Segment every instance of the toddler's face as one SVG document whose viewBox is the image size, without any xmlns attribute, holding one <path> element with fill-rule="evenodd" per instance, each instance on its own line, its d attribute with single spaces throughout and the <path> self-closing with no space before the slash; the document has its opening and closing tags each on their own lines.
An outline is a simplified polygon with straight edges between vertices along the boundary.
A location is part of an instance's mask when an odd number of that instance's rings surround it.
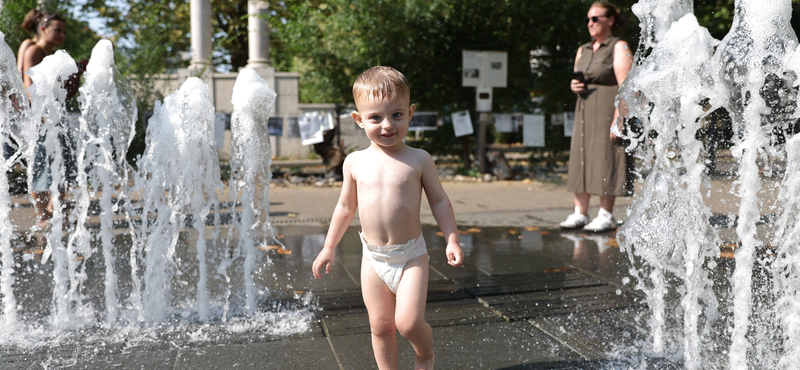
<svg viewBox="0 0 800 370">
<path fill-rule="evenodd" d="M 356 102 L 358 111 L 353 113 L 353 118 L 360 127 L 364 129 L 367 136 L 371 142 L 382 147 L 391 147 L 400 144 L 408 132 L 409 128 L 409 122 L 415 111 L 415 105 L 409 105 L 409 98 L 388 98 L 380 100 L 368 98 L 359 98 Z"/>
</svg>

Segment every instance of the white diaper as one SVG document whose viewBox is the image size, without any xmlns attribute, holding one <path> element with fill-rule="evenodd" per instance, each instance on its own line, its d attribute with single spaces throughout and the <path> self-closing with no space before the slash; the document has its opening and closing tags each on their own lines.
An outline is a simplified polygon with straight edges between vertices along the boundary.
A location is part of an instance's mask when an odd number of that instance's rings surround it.
<svg viewBox="0 0 800 370">
<path fill-rule="evenodd" d="M 427 254 L 426 244 L 421 234 L 417 239 L 411 239 L 407 243 L 387 246 L 378 246 L 367 243 L 360 231 L 359 233 L 362 243 L 363 254 L 371 263 L 374 269 L 378 275 L 386 284 L 395 295 L 404 269 L 408 261 L 423 255 Z"/>
</svg>

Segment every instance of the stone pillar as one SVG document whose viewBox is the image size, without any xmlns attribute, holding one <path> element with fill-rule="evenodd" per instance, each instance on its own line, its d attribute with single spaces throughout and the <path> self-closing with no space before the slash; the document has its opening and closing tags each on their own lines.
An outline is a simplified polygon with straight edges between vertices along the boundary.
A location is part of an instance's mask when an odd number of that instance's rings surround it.
<svg viewBox="0 0 800 370">
<path fill-rule="evenodd" d="M 271 63 L 269 59 L 270 48 L 269 35 L 269 28 L 267 18 L 269 15 L 269 6 L 267 1 L 261 0 L 248 0 L 248 43 L 249 51 L 248 66 L 254 69 L 261 68 L 269 68 Z"/>
<path fill-rule="evenodd" d="M 212 53 L 211 41 L 212 37 L 211 32 L 211 5 L 210 0 L 190 0 L 191 39 L 192 57 L 190 70 L 197 70 L 206 67 L 209 71 L 211 68 L 211 51 Z"/>
</svg>

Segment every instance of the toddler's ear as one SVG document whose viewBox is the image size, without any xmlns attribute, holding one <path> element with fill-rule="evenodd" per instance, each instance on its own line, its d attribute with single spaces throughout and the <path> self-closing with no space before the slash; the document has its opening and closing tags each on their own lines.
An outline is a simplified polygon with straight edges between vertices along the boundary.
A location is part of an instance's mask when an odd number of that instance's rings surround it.
<svg viewBox="0 0 800 370">
<path fill-rule="evenodd" d="M 358 126 L 363 129 L 364 128 L 362 120 L 360 115 L 358 111 L 353 111 L 351 114 L 352 117 Z"/>
</svg>

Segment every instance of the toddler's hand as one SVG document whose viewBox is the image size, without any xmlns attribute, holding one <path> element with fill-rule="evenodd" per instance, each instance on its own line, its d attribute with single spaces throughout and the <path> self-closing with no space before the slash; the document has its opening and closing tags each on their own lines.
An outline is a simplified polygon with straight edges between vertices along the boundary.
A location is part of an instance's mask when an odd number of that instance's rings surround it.
<svg viewBox="0 0 800 370">
<path fill-rule="evenodd" d="M 334 258 L 333 251 L 329 251 L 323 248 L 313 263 L 312 268 L 313 274 L 316 279 L 319 279 L 321 276 L 321 271 L 324 266 L 325 269 L 325 273 L 329 275 Z"/>
<path fill-rule="evenodd" d="M 458 244 L 449 244 L 446 248 L 446 253 L 448 260 L 449 265 L 457 267 L 462 265 L 464 258 L 464 254 L 462 250 Z"/>
</svg>

